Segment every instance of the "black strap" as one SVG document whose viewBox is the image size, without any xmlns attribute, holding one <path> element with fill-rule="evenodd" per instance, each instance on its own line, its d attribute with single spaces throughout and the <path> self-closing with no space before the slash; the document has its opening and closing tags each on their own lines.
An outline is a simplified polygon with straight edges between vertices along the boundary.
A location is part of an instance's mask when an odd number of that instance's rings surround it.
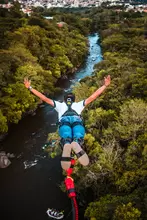
<svg viewBox="0 0 147 220">
<path fill-rule="evenodd" d="M 79 158 L 85 154 L 85 152 L 86 151 L 82 150 L 78 153 L 76 153 L 77 158 Z"/>
<path fill-rule="evenodd" d="M 71 158 L 69 157 L 61 157 L 61 161 L 71 161 Z"/>
<path fill-rule="evenodd" d="M 71 143 L 72 142 L 72 138 L 68 137 L 66 138 L 61 138 L 60 143 L 60 145 L 63 151 L 63 149 L 64 145 L 67 144 Z"/>
<path fill-rule="evenodd" d="M 75 190 L 76 189 L 72 188 L 68 190 L 68 194 L 69 193 L 75 192 Z"/>
<path fill-rule="evenodd" d="M 72 109 L 68 109 L 62 116 L 62 117 L 65 116 L 75 116 L 73 115 L 79 116 L 79 115 L 76 111 Z"/>
<path fill-rule="evenodd" d="M 59 127 L 63 126 L 64 125 L 68 126 L 73 128 L 73 127 L 77 125 L 80 125 L 84 126 L 82 121 L 77 121 L 71 124 L 69 123 L 71 122 L 59 122 Z"/>
<path fill-rule="evenodd" d="M 72 102 L 69 102 L 69 105 L 66 101 L 66 104 L 68 108 L 68 110 L 61 116 L 75 116 L 73 115 L 79 116 L 79 114 L 73 109 L 72 108 Z"/>
<path fill-rule="evenodd" d="M 83 127 L 83 122 L 81 121 L 77 121 L 73 123 L 72 126 L 73 127 L 77 125 L 82 125 Z"/>
<path fill-rule="evenodd" d="M 76 142 L 81 146 L 84 144 L 84 139 L 82 138 L 75 138 L 74 136 L 73 141 Z"/>
<path fill-rule="evenodd" d="M 66 125 L 70 127 L 71 127 L 71 126 L 70 122 L 59 122 L 59 127 L 63 126 L 61 125 Z"/>
</svg>

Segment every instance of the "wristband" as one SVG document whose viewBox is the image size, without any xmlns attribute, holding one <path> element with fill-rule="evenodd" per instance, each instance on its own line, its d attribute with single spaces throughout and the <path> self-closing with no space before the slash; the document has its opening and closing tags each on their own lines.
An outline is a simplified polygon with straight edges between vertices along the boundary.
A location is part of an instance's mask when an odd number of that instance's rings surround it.
<svg viewBox="0 0 147 220">
<path fill-rule="evenodd" d="M 31 85 L 30 87 L 29 85 L 28 90 L 30 90 L 31 92 L 32 88 Z"/>
</svg>

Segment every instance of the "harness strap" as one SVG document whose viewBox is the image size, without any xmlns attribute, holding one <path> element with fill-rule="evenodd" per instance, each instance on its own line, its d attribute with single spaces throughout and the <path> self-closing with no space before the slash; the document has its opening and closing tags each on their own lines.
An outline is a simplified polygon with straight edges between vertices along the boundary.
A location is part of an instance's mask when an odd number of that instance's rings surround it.
<svg viewBox="0 0 147 220">
<path fill-rule="evenodd" d="M 65 138 L 61 138 L 60 143 L 61 148 L 63 149 L 64 145 L 67 143 L 71 143 L 72 141 L 73 140 L 69 137 Z"/>
<path fill-rule="evenodd" d="M 83 127 L 83 122 L 81 121 L 77 121 L 73 123 L 72 126 L 73 127 L 77 125 L 82 125 Z"/>
<path fill-rule="evenodd" d="M 72 106 L 73 102 L 71 98 L 68 98 L 66 102 L 66 104 L 68 108 L 64 114 L 61 116 L 75 116 L 73 115 L 79 116 L 79 115 L 73 108 L 72 110 Z"/>
<path fill-rule="evenodd" d="M 59 122 L 58 125 L 59 123 L 59 128 L 64 125 L 71 127 L 71 126 L 70 122 Z"/>
<path fill-rule="evenodd" d="M 71 122 L 59 122 L 59 128 L 64 125 L 68 126 L 72 128 L 77 125 L 82 125 L 83 127 L 83 122 L 81 121 L 77 121 L 71 124 L 69 123 Z"/>
<path fill-rule="evenodd" d="M 76 153 L 77 158 L 79 158 L 85 154 L 85 152 L 86 151 L 82 150 L 78 153 Z"/>
<path fill-rule="evenodd" d="M 71 158 L 70 157 L 61 157 L 61 161 L 69 161 L 67 162 L 71 161 Z"/>
<path fill-rule="evenodd" d="M 79 116 L 79 115 L 76 111 L 72 109 L 68 109 L 62 116 L 75 116 L 73 115 Z"/>
<path fill-rule="evenodd" d="M 82 138 L 73 138 L 73 141 L 77 142 L 81 147 L 84 143 L 84 139 Z"/>
</svg>

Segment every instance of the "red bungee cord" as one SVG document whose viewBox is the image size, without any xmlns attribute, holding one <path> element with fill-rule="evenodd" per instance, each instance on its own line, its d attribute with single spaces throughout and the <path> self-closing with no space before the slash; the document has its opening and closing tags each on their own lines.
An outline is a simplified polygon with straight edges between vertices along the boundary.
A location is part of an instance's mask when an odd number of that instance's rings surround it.
<svg viewBox="0 0 147 220">
<path fill-rule="evenodd" d="M 67 175 L 67 177 L 66 177 L 64 182 L 66 187 L 66 189 L 68 193 L 68 197 L 71 198 L 72 202 L 73 210 L 73 220 L 78 220 L 78 207 L 76 199 L 76 194 L 75 190 L 74 181 L 72 177 L 71 178 L 72 171 L 73 173 L 73 168 L 75 164 L 76 161 L 73 159 L 71 159 L 71 167 L 66 171 Z"/>
</svg>

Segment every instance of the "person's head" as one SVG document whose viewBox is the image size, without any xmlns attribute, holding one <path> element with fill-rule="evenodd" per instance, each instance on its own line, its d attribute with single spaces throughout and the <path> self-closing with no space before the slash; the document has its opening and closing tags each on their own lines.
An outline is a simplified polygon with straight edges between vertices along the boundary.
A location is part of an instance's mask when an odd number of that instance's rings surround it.
<svg viewBox="0 0 147 220">
<path fill-rule="evenodd" d="M 75 102 L 75 95 L 74 94 L 70 92 L 70 93 L 65 94 L 64 97 L 64 101 L 67 102 L 70 98 L 72 102 Z"/>
</svg>

